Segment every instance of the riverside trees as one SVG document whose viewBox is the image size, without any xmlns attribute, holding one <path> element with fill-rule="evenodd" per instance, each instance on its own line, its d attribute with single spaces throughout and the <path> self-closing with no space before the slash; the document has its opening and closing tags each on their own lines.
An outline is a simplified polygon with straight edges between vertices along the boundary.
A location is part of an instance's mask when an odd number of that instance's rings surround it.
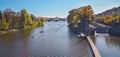
<svg viewBox="0 0 120 57">
<path fill-rule="evenodd" d="M 44 20 L 43 22 L 43 18 L 41 19 L 42 18 L 37 18 L 32 14 L 27 13 L 26 9 L 23 9 L 19 12 L 14 12 L 13 10 L 9 9 L 5 9 L 2 13 L 0 10 L 0 31 L 8 31 L 9 29 L 9 31 L 13 29 L 20 29 L 18 30 L 23 29 L 28 29 L 33 27 L 42 26 L 43 26 Z"/>
<path fill-rule="evenodd" d="M 96 18 L 97 22 L 98 22 L 102 23 L 106 25 L 113 26 L 115 25 L 116 27 L 116 25 L 119 26 L 120 26 L 119 23 L 120 25 L 120 5 L 119 7 L 115 7 L 111 9 L 109 9 L 101 13 L 97 14 L 96 13 Z"/>
<path fill-rule="evenodd" d="M 71 9 L 73 10 L 69 11 L 69 13 L 67 21 L 69 25 L 69 28 L 75 33 L 77 34 L 84 33 L 86 36 L 94 33 L 92 33 L 93 29 L 90 28 L 89 25 L 91 23 L 96 20 L 95 19 L 93 12 L 94 13 L 91 7 L 92 6 L 87 5 L 89 6 L 85 6 L 75 9 Z"/>
<path fill-rule="evenodd" d="M 100 16 L 99 15 L 96 19 L 97 21 L 106 25 L 113 26 L 115 25 L 120 26 L 119 23 L 120 25 L 120 15 L 116 14 L 114 14 L 112 15 Z"/>
<path fill-rule="evenodd" d="M 68 24 L 75 27 L 79 27 L 79 24 L 84 23 L 85 23 L 85 19 L 87 19 L 87 20 L 90 24 L 91 22 L 96 20 L 95 19 L 93 12 L 94 13 L 91 7 L 92 6 L 87 5 L 89 6 L 84 6 L 77 9 L 73 9 L 70 11 L 69 12 L 68 19 L 67 20 Z"/>
</svg>

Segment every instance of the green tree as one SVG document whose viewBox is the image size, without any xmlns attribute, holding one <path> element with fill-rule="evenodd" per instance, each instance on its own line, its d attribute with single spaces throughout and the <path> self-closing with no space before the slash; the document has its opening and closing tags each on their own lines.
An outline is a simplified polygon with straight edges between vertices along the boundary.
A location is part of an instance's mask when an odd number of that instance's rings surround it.
<svg viewBox="0 0 120 57">
<path fill-rule="evenodd" d="M 32 14 L 30 14 L 30 15 L 32 19 L 32 20 L 36 20 L 36 17 Z"/>
<path fill-rule="evenodd" d="M 3 30 L 8 30 L 9 26 L 9 24 L 7 23 L 5 18 L 3 17 L 1 21 L 1 23 L 0 30 L 5 31 Z"/>
<path fill-rule="evenodd" d="M 29 26 L 32 26 L 33 22 L 33 21 L 30 15 L 28 13 L 27 17 L 28 16 L 27 18 L 28 22 L 27 22 Z"/>
<path fill-rule="evenodd" d="M 24 28 L 28 25 L 27 21 L 28 23 L 27 16 L 28 18 L 26 9 L 22 9 L 24 10 L 21 10 L 21 14 L 22 22 L 21 20 L 22 25 L 21 23 L 22 27 L 23 28 Z"/>
<path fill-rule="evenodd" d="M 22 9 L 19 13 L 18 11 L 17 13 L 8 8 L 4 10 L 3 13 L 0 11 L 0 31 L 7 31 L 13 29 L 26 29 L 39 26 L 43 26 L 43 24 L 44 20 L 43 19 L 45 18 L 41 18 L 39 19 L 38 17 L 38 19 L 32 14 L 27 13 L 26 9 Z"/>
</svg>

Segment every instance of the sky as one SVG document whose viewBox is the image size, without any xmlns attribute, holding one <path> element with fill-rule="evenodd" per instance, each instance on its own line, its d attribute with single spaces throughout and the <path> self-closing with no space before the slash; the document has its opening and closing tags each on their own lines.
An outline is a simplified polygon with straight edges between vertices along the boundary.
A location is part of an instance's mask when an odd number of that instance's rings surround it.
<svg viewBox="0 0 120 57">
<path fill-rule="evenodd" d="M 69 11 L 72 9 L 78 8 L 84 6 L 91 5 L 92 9 L 94 10 L 95 14 L 100 13 L 108 9 L 112 9 L 111 8 L 120 6 L 120 0 L 0 0 L 0 10 L 2 11 L 6 9 L 7 8 L 9 8 L 17 12 L 24 8 L 26 9 L 28 13 L 31 13 L 37 16 L 50 17 L 54 17 L 56 16 L 65 18 L 63 17 L 67 17 Z"/>
</svg>

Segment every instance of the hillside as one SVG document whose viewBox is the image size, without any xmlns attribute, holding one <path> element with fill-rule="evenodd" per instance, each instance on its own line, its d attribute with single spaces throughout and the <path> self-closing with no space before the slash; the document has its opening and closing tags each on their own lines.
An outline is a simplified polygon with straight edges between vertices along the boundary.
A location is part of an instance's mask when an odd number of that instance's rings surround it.
<svg viewBox="0 0 120 57">
<path fill-rule="evenodd" d="M 101 13 L 95 15 L 98 16 L 103 16 L 116 14 L 120 14 L 120 5 L 119 7 L 115 7 L 111 9 L 109 9 Z"/>
</svg>

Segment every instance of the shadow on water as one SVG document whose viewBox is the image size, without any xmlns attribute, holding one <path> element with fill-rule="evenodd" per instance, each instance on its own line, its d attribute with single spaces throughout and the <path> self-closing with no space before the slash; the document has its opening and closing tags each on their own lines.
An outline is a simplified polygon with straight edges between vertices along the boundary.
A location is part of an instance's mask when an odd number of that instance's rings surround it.
<svg viewBox="0 0 120 57">
<path fill-rule="evenodd" d="M 30 38 L 29 37 L 31 33 L 32 30 L 27 31 L 25 30 L 21 30 L 23 31 L 13 32 L 12 32 L 0 35 L 0 57 L 4 57 L 15 56 L 19 56 L 19 55 L 23 56 L 24 54 L 27 55 L 26 53 L 28 53 L 28 48 L 29 50 L 28 43 L 28 42 Z"/>
<path fill-rule="evenodd" d="M 5 33 L 7 34 L 0 35 L 0 40 L 7 42 L 6 41 L 16 40 L 24 38 L 25 40 L 25 38 L 29 38 L 30 34 L 31 34 L 32 30 L 23 30 L 21 31 L 15 32 Z"/>
<path fill-rule="evenodd" d="M 80 40 L 72 45 L 74 46 L 75 45 L 82 44 L 83 41 L 86 41 L 86 39 L 82 38 L 80 39 L 78 39 Z"/>
</svg>

